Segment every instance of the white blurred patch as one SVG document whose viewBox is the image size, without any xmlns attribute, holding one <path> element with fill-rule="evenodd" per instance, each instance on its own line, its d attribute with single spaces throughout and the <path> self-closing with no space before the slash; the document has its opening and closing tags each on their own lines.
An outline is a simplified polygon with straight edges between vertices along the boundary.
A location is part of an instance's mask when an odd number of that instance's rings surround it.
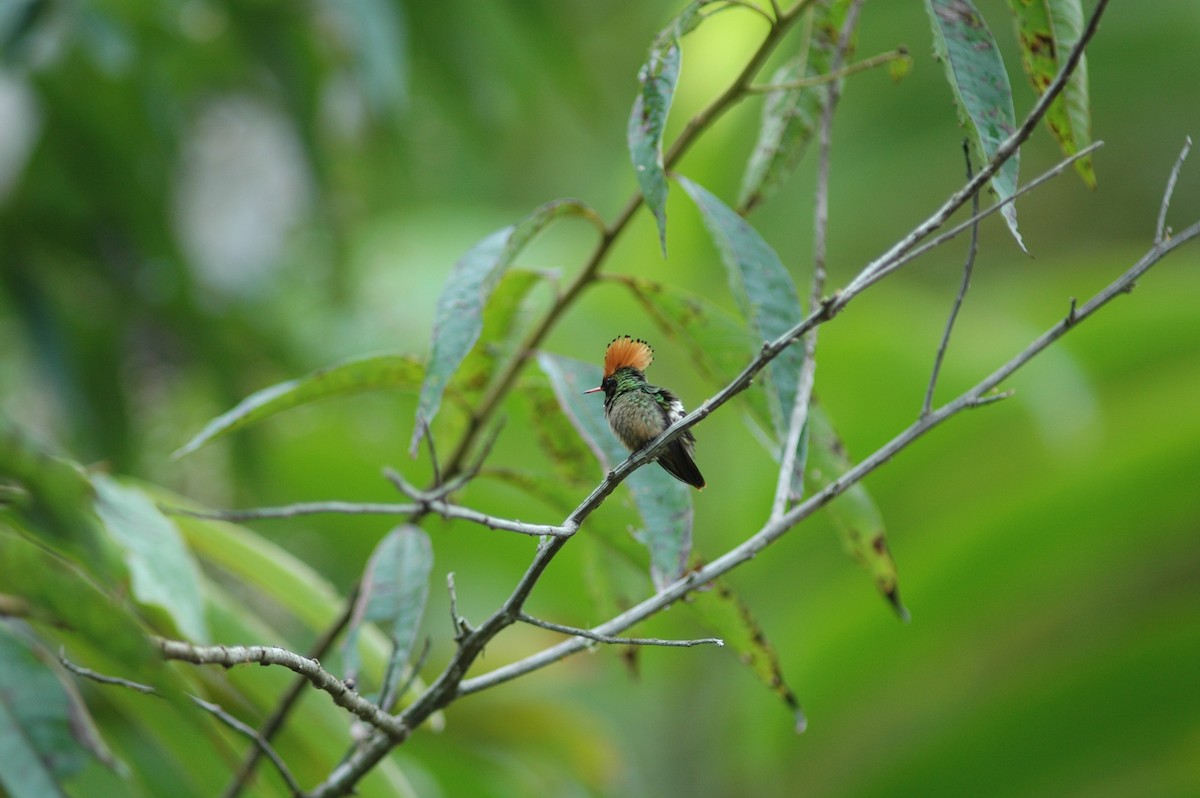
<svg viewBox="0 0 1200 798">
<path fill-rule="evenodd" d="M 1095 389 L 1087 374 L 1070 353 L 1061 347 L 1050 347 L 1021 370 L 1020 386 L 1014 396 L 1030 411 L 1046 447 L 1056 452 L 1086 456 L 1094 450 L 1102 433 L 1103 419 L 1096 397 Z"/>
<path fill-rule="evenodd" d="M 0 202 L 7 198 L 16 184 L 30 157 L 40 129 L 40 115 L 35 96 L 24 82 L 0 72 Z"/>
<path fill-rule="evenodd" d="M 220 295 L 252 296 L 264 293 L 274 281 L 288 233 L 299 223 L 310 205 L 312 188 L 300 142 L 285 116 L 247 97 L 227 97 L 212 102 L 198 115 L 184 141 L 181 171 L 176 185 L 175 221 L 179 236 L 200 281 Z"/>
</svg>

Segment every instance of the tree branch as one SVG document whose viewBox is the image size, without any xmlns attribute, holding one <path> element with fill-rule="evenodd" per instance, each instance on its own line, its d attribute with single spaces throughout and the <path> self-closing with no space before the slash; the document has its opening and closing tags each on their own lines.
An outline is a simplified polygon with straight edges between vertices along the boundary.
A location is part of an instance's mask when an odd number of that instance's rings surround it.
<svg viewBox="0 0 1200 798">
<path fill-rule="evenodd" d="M 667 647 L 693 647 L 699 645 L 715 645 L 719 647 L 724 647 L 724 641 L 719 638 L 706 638 L 681 640 L 654 638 L 617 637 L 599 634 L 589 630 L 562 625 L 539 619 L 521 612 L 517 617 L 520 621 L 533 626 L 607 644 L 656 646 Z"/>
<path fill-rule="evenodd" d="M 199 646 L 182 641 L 159 639 L 158 646 L 165 659 L 184 661 L 199 665 L 214 664 L 227 668 L 245 664 L 278 665 L 289 669 L 304 677 L 315 687 L 329 694 L 335 703 L 399 741 L 407 738 L 410 728 L 366 699 L 360 696 L 343 681 L 322 668 L 318 661 L 275 646 Z"/>
<path fill-rule="evenodd" d="M 972 195 L 972 218 L 971 237 L 967 256 L 964 263 L 962 279 L 935 356 L 935 360 L 922 408 L 921 415 L 927 415 L 931 410 L 934 395 L 940 371 L 956 319 L 969 289 L 971 276 L 977 252 L 978 236 L 979 193 Z M 968 181 L 972 178 L 972 169 L 969 142 L 964 140 L 963 149 L 966 166 L 966 173 Z"/>
<path fill-rule="evenodd" d="M 952 401 L 922 417 L 864 460 L 804 502 L 782 516 L 771 520 L 752 536 L 720 557 L 663 589 L 658 593 L 610 620 L 591 629 L 596 635 L 614 635 L 666 608 L 692 591 L 722 576 L 734 568 L 751 559 L 794 527 L 942 422 L 963 411 L 988 404 L 1005 397 L 1009 393 L 992 393 L 996 387 L 1053 343 L 1116 297 L 1131 290 L 1139 278 L 1164 257 L 1185 243 L 1200 236 L 1200 221 L 1166 241 L 1157 243 L 1130 269 L 1074 312 L 1073 317 L 1064 318 L 990 375 Z M 586 641 L 574 638 L 480 676 L 465 680 L 459 685 L 458 696 L 475 693 L 546 666 L 587 647 Z"/>
</svg>

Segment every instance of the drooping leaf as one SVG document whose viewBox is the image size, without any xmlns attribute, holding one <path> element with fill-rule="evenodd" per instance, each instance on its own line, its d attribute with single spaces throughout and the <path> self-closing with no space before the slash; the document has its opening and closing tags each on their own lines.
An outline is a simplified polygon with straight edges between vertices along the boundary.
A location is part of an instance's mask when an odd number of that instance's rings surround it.
<svg viewBox="0 0 1200 798">
<path fill-rule="evenodd" d="M 679 39 L 695 28 L 701 19 L 698 12 L 705 0 L 694 0 L 659 33 L 651 47 L 648 58 L 639 71 L 640 93 L 635 97 L 627 127 L 627 142 L 640 190 L 656 221 L 662 250 L 666 255 L 666 203 L 668 188 L 663 160 L 662 143 L 667 119 L 681 68 L 681 51 Z"/>
<path fill-rule="evenodd" d="M 906 622 L 911 618 L 899 595 L 897 569 L 889 549 L 882 515 L 866 488 L 859 482 L 850 487 L 834 501 L 827 505 L 825 511 L 841 537 L 845 549 L 872 577 L 879 592 L 891 605 L 899 617 Z M 822 407 L 814 402 L 810 407 L 809 427 L 812 441 L 806 478 L 811 490 L 815 492 L 823 489 L 853 466 L 843 445 Z"/>
<path fill-rule="evenodd" d="M 925 0 L 933 28 L 935 54 L 942 62 L 953 93 L 960 120 L 967 132 L 973 156 L 983 163 L 990 162 L 1003 141 L 1015 132 L 1015 115 L 1010 84 L 997 45 L 983 18 L 968 0 Z M 1000 201 L 1015 194 L 1018 180 L 1018 153 L 1013 153 L 990 181 Z M 1015 206 L 1010 202 L 1001 211 L 1012 234 L 1023 250 L 1024 245 L 1018 230 Z"/>
<path fill-rule="evenodd" d="M 67 628 L 122 665 L 126 676 L 137 681 L 153 684 L 161 683 L 164 672 L 161 661 L 130 609 L 99 588 L 72 566 L 0 522 L 0 583 L 5 593 L 22 598 L 30 605 L 32 618 Z"/>
<path fill-rule="evenodd" d="M 487 236 L 464 255 L 453 268 L 440 295 L 435 313 L 431 354 L 421 389 L 410 452 L 414 457 L 427 424 L 432 422 L 438 411 L 446 386 L 478 339 L 483 328 L 483 312 L 489 298 L 515 257 L 535 235 L 556 219 L 564 215 L 593 216 L 594 212 L 579 200 L 552 200 L 515 224 L 507 226 Z"/>
<path fill-rule="evenodd" d="M 706 589 L 692 593 L 688 604 L 699 614 L 702 623 L 715 635 L 723 640 L 727 649 L 735 653 L 743 664 L 782 701 L 793 716 L 795 732 L 802 733 L 807 728 L 807 720 L 799 701 L 784 679 L 777 651 L 768 639 L 745 602 L 723 580 L 716 580 Z"/>
<path fill-rule="evenodd" d="M 742 310 L 757 345 L 777 338 L 802 320 L 803 310 L 792 278 L 773 249 L 749 223 L 703 187 L 681 176 L 679 182 L 698 207 L 727 269 L 732 292 Z M 776 432 L 780 440 L 786 435 L 803 358 L 802 346 L 793 343 L 769 364 L 766 370 L 769 384 L 768 399 Z"/>
<path fill-rule="evenodd" d="M 794 171 L 814 133 L 827 88 L 822 85 L 771 91 L 765 99 L 758 139 L 744 172 L 738 202 L 741 212 L 746 213 L 771 196 Z M 811 22 L 806 31 L 808 37 L 799 54 L 776 70 L 771 77 L 770 84 L 784 84 L 825 74 L 830 70 L 850 0 L 832 0 L 817 4 L 808 12 Z M 846 53 L 846 59 L 853 54 L 856 36 L 852 36 Z"/>
<path fill-rule="evenodd" d="M 1039 96 L 1043 95 L 1065 61 L 1068 54 L 1082 37 L 1084 18 L 1080 0 L 1008 0 L 1016 20 L 1024 70 Z M 1045 120 L 1064 154 L 1068 156 L 1089 145 L 1091 141 L 1090 105 L 1086 61 L 1083 55 L 1060 95 L 1048 107 Z M 1090 155 L 1075 161 L 1075 168 L 1087 186 L 1094 189 L 1096 181 L 1093 162 Z"/>
<path fill-rule="evenodd" d="M 481 333 L 474 346 L 464 360 L 453 382 L 453 387 L 460 392 L 465 403 L 471 404 L 484 392 L 502 359 L 517 344 L 513 339 L 520 330 L 521 309 L 529 293 L 541 280 L 541 275 L 531 270 L 512 268 L 505 273 L 487 301 L 484 309 Z"/>
<path fill-rule="evenodd" d="M 633 536 L 650 551 L 652 581 L 659 589 L 682 576 L 690 552 L 693 516 L 689 489 L 656 466 L 636 470 L 626 481 L 644 527 Z M 627 458 L 627 453 L 610 430 L 604 416 L 602 402 L 596 395 L 583 396 L 583 391 L 599 385 L 602 375 L 601 368 L 572 359 L 539 352 L 538 363 L 549 379 L 562 411 L 591 449 L 604 469 L 611 469 Z"/>
<path fill-rule="evenodd" d="M 597 457 L 579 435 L 569 417 L 561 411 L 559 400 L 548 382 L 537 382 L 529 380 L 522 384 L 521 395 L 529 405 L 533 431 L 539 447 L 549 458 L 559 479 L 554 481 L 558 485 L 566 484 L 578 488 L 569 500 L 565 497 L 559 509 L 565 514 L 575 508 L 585 495 L 581 489 L 593 486 L 598 478 L 603 478 L 604 468 L 598 464 Z"/>
<path fill-rule="evenodd" d="M 697 205 L 726 266 L 733 294 L 741 307 L 757 346 L 781 336 L 803 319 L 803 309 L 790 275 L 773 249 L 749 223 L 704 188 L 681 176 L 679 182 Z M 765 374 L 767 400 L 781 452 L 786 442 L 803 362 L 803 348 L 798 342 L 794 342 L 768 364 Z M 791 490 L 793 496 L 800 496 L 804 489 L 800 480 L 794 478 Z M 798 469 L 803 469 L 803 459 L 799 455 L 795 459 Z M 802 454 L 803 435 L 796 454 Z"/>
<path fill-rule="evenodd" d="M 130 573 L 133 595 L 142 606 L 164 611 L 174 629 L 193 642 L 208 643 L 208 636 L 198 569 L 173 522 L 161 512 L 153 502 L 137 489 L 123 485 L 103 474 L 92 477 L 97 494 L 95 510 L 122 553 Z"/>
<path fill-rule="evenodd" d="M 209 422 L 204 429 L 173 454 L 172 458 L 179 458 L 214 440 L 291 408 L 333 396 L 383 389 L 415 391 L 421 380 L 422 365 L 412 356 L 393 353 L 383 353 L 352 358 L 316 370 L 302 377 L 276 384 L 252 394 L 230 410 Z"/>
<path fill-rule="evenodd" d="M 0 507 L 0 522 L 7 515 L 14 519 L 15 527 L 38 539 L 40 543 L 67 558 L 106 584 L 115 584 L 126 577 L 125 567 L 110 545 L 92 508 L 95 494 L 94 488 L 79 465 L 68 460 L 50 455 L 0 417 L 0 481 L 10 481 L 10 500 Z"/>
<path fill-rule="evenodd" d="M 358 651 L 359 632 L 365 622 L 379 624 L 394 645 L 390 670 L 398 674 L 408 661 L 420 626 L 428 593 L 433 560 L 432 546 L 427 534 L 418 527 L 407 524 L 392 529 L 376 547 L 367 563 L 342 648 L 347 678 L 356 677 L 360 666 Z"/>
<path fill-rule="evenodd" d="M 39 798 L 65 795 L 59 784 L 84 768 L 86 753 L 71 733 L 70 705 L 62 686 L 54 674 L 21 637 L 0 620 L 0 764 L 0 791 L 15 798 Z"/>
</svg>

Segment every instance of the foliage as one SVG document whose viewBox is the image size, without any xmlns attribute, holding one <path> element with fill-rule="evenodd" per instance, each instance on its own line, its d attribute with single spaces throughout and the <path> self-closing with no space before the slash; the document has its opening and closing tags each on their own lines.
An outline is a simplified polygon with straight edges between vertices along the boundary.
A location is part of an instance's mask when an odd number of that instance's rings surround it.
<svg viewBox="0 0 1200 798">
<path fill-rule="evenodd" d="M 1122 452 L 1016 490 L 1013 473 L 1038 454 L 982 458 L 1031 437 L 1025 424 L 962 430 L 923 478 L 862 477 L 947 417 L 995 399 L 987 374 L 1025 346 L 1035 326 L 989 310 L 952 340 L 979 362 L 948 360 L 943 386 L 985 385 L 913 422 L 892 406 L 918 395 L 947 301 L 898 282 L 865 324 L 839 320 L 864 287 L 800 301 L 815 256 L 798 255 L 795 232 L 827 105 L 872 79 L 870 66 L 911 62 L 904 47 L 855 63 L 869 41 L 854 0 L 758 4 L 698 0 L 662 26 L 662 9 L 636 12 L 640 39 L 614 20 L 623 107 L 577 100 L 543 106 L 543 82 L 570 98 L 590 90 L 589 55 L 539 48 L 589 20 L 589 8 L 471 12 L 538 47 L 451 36 L 445 18 L 416 4 L 185 4 L 176 10 L 25 0 L 0 13 L 6 79 L 39 99 L 32 154 L 11 186 L 0 169 L 1 298 L 6 380 L 15 381 L 0 434 L 0 722 L 0 787 L 7 795 L 290 793 L 289 777 L 314 795 L 639 793 L 715 795 L 797 782 L 826 795 L 967 792 L 964 760 L 985 773 L 1011 773 L 999 751 L 1051 713 L 1054 739 L 1079 734 L 1082 754 L 1025 756 L 1021 787 L 1086 792 L 1094 782 L 1075 773 L 1121 738 L 1065 717 L 1095 696 L 1194 658 L 1200 639 L 1166 607 L 1200 607 L 1184 576 L 1197 551 L 1178 519 L 1197 515 L 1194 498 L 1156 482 L 1154 462 L 1193 471 L 1200 430 L 1186 413 L 1170 436 L 1129 437 Z M 627 330 L 659 337 L 658 379 L 691 400 L 708 489 L 699 495 L 648 462 L 665 438 L 629 458 L 607 428 L 596 386 L 603 341 Z M 278 195 L 278 217 L 256 211 L 258 264 L 197 245 L 188 167 L 221 141 L 201 134 L 215 112 L 225 135 L 265 126 L 297 175 Z M 978 167 L 995 158 L 1020 123 L 999 40 L 968 0 L 928 0 L 925 33 L 942 65 Z M 1085 368 L 1060 354 L 1048 376 L 1078 400 L 1023 398 L 1034 418 L 1084 416 L 1090 401 L 1137 407 L 1119 351 L 1195 328 L 1179 291 L 1141 313 L 1136 330 L 1101 333 Z M 1079 0 L 1012 1 L 1013 44 L 1039 97 L 1086 34 Z M 608 156 L 572 150 L 555 113 L 611 133 L 629 105 L 625 183 L 638 191 L 606 222 Z M 899 573 L 919 622 L 901 628 L 821 537 L 740 568 L 799 523 L 831 527 L 900 618 Z M 1088 75 L 1082 62 L 1047 111 L 1045 126 L 1068 157 L 1091 145 Z M 1154 792 L 1198 787 L 1179 746 L 1162 752 L 1123 751 L 1114 770 Z M 1138 683 L 1123 719 L 1168 741 L 1195 731 L 1175 702 Z M 240 645 L 304 654 L 304 677 L 325 692 L 289 703 L 295 673 L 222 659 Z M 406 219 L 404 237 L 381 236 L 376 219 L 426 191 L 456 203 L 447 219 Z M 703 786 L 668 773 L 704 728 L 746 756 L 708 756 Z M 486 190 L 513 202 L 577 191 L 576 174 L 601 201 L 555 200 L 527 212 L 475 213 L 467 201 Z M 585 647 L 614 647 L 643 685 L 579 664 L 528 675 Z M 1126 635 L 1102 658 L 1091 607 L 1115 574 L 1121 602 L 1100 598 Z M 1198 373 L 1174 367 L 1143 377 L 1165 416 Z M 636 622 L 659 644 L 696 644 L 696 628 L 718 635 L 731 653 L 666 651 L 619 635 Z M 1086 538 L 1055 535 L 1065 494 L 1092 513 Z M 912 76 L 871 96 L 878 106 L 941 91 Z M 726 87 L 698 105 L 690 48 Z M 1015 302 L 1038 305 L 1043 277 L 1012 267 Z M 913 181 L 922 200 L 949 194 L 962 180 L 945 172 Z M 211 512 L 205 502 L 265 503 L 312 500 L 256 514 Z M 1018 192 L 1016 153 L 990 179 L 1001 203 Z M 730 117 L 746 158 L 706 154 Z M 269 737 L 284 767 L 260 762 L 239 721 Z M 387 486 L 370 475 L 405 449 L 415 456 Z M 1023 546 L 1071 567 L 1045 572 L 1013 553 Z M 503 61 L 507 96 L 481 80 L 489 58 Z M 1079 448 L 1087 434 L 1049 421 L 1042 432 Z M 737 56 L 714 40 L 759 25 Z M 553 189 L 523 181 L 544 160 L 559 179 Z M 1073 303 L 1061 334 L 1105 305 Z M 1158 605 L 1142 590 L 1161 570 L 1172 576 Z M 1148 496 L 1149 513 L 1111 497 L 1135 489 Z M 1073 162 L 1085 185 L 1096 184 L 1090 152 Z M 835 263 L 868 259 L 851 245 L 834 243 Z M 780 511 L 762 512 L 782 463 Z M 1024 214 L 1024 240 L 1040 240 L 1041 220 Z M 904 188 L 892 188 L 883 204 L 908 211 Z M 667 266 L 626 254 L 632 248 L 668 255 Z M 1076 680 L 1081 652 L 1105 661 Z M 602 698 L 583 704 L 575 685 L 600 686 Z M 819 406 L 802 388 L 818 364 Z M 1031 668 L 1057 679 L 1041 699 Z M 837 316 L 811 360 L 803 347 Z M 524 694 L 488 690 L 523 675 Z M 1112 367 L 1100 391 L 1080 375 Z M 1059 653 L 1043 644 L 1058 635 L 1080 643 Z M 191 657 L 170 655 L 162 640 L 182 640 Z M 283 531 L 242 522 L 290 517 Z M 1000 209 L 1018 243 L 1015 202 Z M 667 197 L 674 180 L 697 212 Z M 1015 677 L 991 663 L 1021 655 Z M 877 220 L 878 196 L 853 212 Z M 753 707 L 756 724 L 722 720 Z M 1123 533 L 1145 518 L 1144 544 Z M 864 361 L 854 340 L 887 355 Z M 370 721 L 381 708 L 402 731 Z"/>
</svg>

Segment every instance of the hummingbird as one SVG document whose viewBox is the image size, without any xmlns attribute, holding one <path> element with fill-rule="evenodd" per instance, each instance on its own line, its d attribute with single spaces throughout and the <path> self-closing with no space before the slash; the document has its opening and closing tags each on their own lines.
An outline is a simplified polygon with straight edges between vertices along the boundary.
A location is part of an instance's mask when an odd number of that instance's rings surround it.
<svg viewBox="0 0 1200 798">
<path fill-rule="evenodd" d="M 604 392 L 604 409 L 606 418 L 615 435 L 628 450 L 636 452 L 687 414 L 682 403 L 670 390 L 649 384 L 643 372 L 653 361 L 653 350 L 646 341 L 626 335 L 615 338 L 608 346 L 604 358 L 603 378 L 601 385 L 583 393 Z M 695 439 L 690 431 L 685 431 L 656 456 L 657 461 L 671 476 L 698 489 L 703 489 L 706 483 L 693 459 Z"/>
</svg>

